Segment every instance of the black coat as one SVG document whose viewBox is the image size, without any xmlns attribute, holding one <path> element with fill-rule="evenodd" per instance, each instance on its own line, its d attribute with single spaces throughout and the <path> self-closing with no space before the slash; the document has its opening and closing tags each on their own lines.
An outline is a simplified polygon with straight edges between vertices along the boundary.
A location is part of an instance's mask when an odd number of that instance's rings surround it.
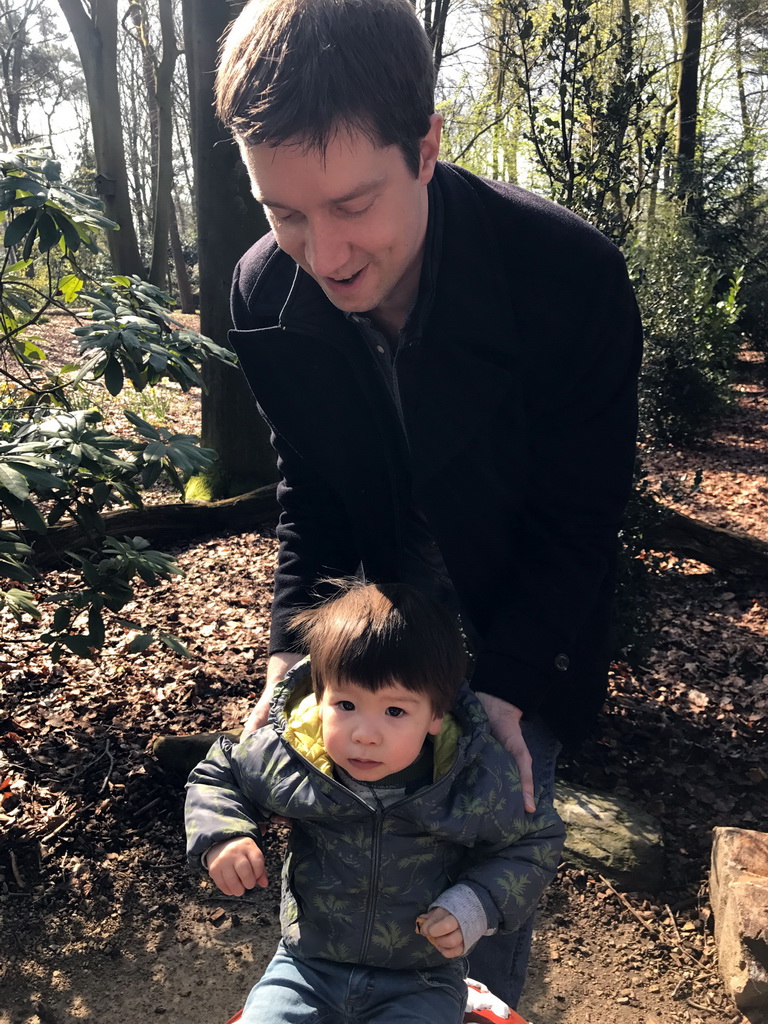
<svg viewBox="0 0 768 1024">
<path fill-rule="evenodd" d="M 636 382 L 642 342 L 639 315 L 620 251 L 572 213 L 513 185 L 486 181 L 454 166 L 439 164 L 434 178 L 443 206 L 441 246 L 429 312 L 419 334 L 399 350 L 396 361 L 407 443 L 388 389 L 356 327 L 326 299 L 318 285 L 265 235 L 240 261 L 233 284 L 231 341 L 272 433 L 282 474 L 279 566 L 275 582 L 271 651 L 292 649 L 287 623 L 293 613 L 313 600 L 311 593 L 319 577 L 354 574 L 362 561 L 368 580 L 400 578 L 402 513 L 410 496 L 427 519 L 463 605 L 481 639 L 472 686 L 511 701 L 527 713 L 539 710 L 566 743 L 581 734 L 604 699 L 608 638 L 619 526 L 631 483 L 636 425 Z"/>
</svg>

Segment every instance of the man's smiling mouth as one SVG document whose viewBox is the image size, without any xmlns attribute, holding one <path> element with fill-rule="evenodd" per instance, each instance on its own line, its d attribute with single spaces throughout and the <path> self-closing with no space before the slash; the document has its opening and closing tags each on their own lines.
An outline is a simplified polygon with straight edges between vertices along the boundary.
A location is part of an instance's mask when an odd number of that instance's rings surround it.
<svg viewBox="0 0 768 1024">
<path fill-rule="evenodd" d="M 328 279 L 335 284 L 350 284 L 359 277 L 362 272 L 362 270 L 366 268 L 362 268 L 353 274 L 347 277 L 343 278 L 337 278 L 333 277 Z"/>
</svg>

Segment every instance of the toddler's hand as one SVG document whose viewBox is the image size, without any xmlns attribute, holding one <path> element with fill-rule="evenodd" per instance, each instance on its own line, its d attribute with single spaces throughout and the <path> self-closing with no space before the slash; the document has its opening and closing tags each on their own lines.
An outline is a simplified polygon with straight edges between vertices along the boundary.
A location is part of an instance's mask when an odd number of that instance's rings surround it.
<svg viewBox="0 0 768 1024">
<path fill-rule="evenodd" d="M 417 931 L 428 939 L 445 958 L 453 958 L 462 955 L 464 951 L 464 938 L 457 920 L 452 914 L 440 907 L 435 907 L 427 913 L 418 917 L 416 921 Z"/>
<path fill-rule="evenodd" d="M 254 840 L 249 837 L 240 837 L 235 839 L 216 844 L 208 851 L 206 864 L 209 874 L 219 889 L 226 895 L 241 896 L 248 889 L 267 886 L 268 881 L 264 866 L 264 856 Z"/>
</svg>

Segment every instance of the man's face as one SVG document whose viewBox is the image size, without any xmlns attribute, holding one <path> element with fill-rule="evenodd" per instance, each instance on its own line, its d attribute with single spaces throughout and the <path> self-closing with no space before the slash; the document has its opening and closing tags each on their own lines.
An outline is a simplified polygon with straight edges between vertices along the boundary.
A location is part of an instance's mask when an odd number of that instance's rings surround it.
<svg viewBox="0 0 768 1024">
<path fill-rule="evenodd" d="M 406 768 L 417 759 L 427 734 L 435 735 L 441 730 L 442 716 L 435 715 L 428 697 L 423 694 L 408 690 L 399 683 L 394 683 L 373 692 L 352 683 L 339 682 L 325 686 L 319 705 L 324 745 L 330 758 L 350 775 L 359 781 L 374 782 Z"/>
<path fill-rule="evenodd" d="M 263 204 L 278 245 L 318 282 L 330 301 L 344 312 L 371 312 L 389 326 L 401 326 L 416 298 L 428 215 L 427 186 L 432 177 L 438 153 L 441 119 L 434 114 L 430 130 L 421 142 L 420 168 L 416 177 L 409 171 L 399 146 L 378 147 L 359 134 L 340 131 L 323 154 L 291 142 L 273 147 L 265 143 L 250 146 L 241 142 L 241 153 L 249 172 L 255 197 Z"/>
</svg>

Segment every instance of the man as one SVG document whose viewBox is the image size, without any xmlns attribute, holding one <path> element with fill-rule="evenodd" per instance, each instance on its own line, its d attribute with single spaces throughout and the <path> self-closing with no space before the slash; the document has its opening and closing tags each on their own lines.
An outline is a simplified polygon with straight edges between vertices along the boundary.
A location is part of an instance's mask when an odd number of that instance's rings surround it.
<svg viewBox="0 0 768 1024">
<path fill-rule="evenodd" d="M 500 741 L 516 756 L 528 811 L 540 789 L 551 790 L 559 744 L 577 742 L 601 704 L 606 687 L 609 622 L 619 524 L 631 481 L 641 327 L 622 256 L 603 236 L 567 211 L 509 184 L 489 182 L 438 160 L 441 120 L 434 110 L 434 74 L 428 40 L 408 0 L 251 0 L 225 40 L 217 81 L 217 111 L 239 143 L 256 198 L 263 204 L 273 230 L 243 256 L 233 280 L 231 341 L 269 425 L 283 478 L 277 492 L 282 508 L 267 685 L 246 729 L 265 724 L 273 685 L 302 655 L 288 624 L 296 612 L 323 597 L 323 578 L 362 574 L 372 581 L 406 581 L 447 603 L 459 615 L 474 659 L 472 681 Z M 519 934 L 482 939 L 471 961 L 471 972 L 514 1007 L 523 985 L 531 925 Z"/>
</svg>

